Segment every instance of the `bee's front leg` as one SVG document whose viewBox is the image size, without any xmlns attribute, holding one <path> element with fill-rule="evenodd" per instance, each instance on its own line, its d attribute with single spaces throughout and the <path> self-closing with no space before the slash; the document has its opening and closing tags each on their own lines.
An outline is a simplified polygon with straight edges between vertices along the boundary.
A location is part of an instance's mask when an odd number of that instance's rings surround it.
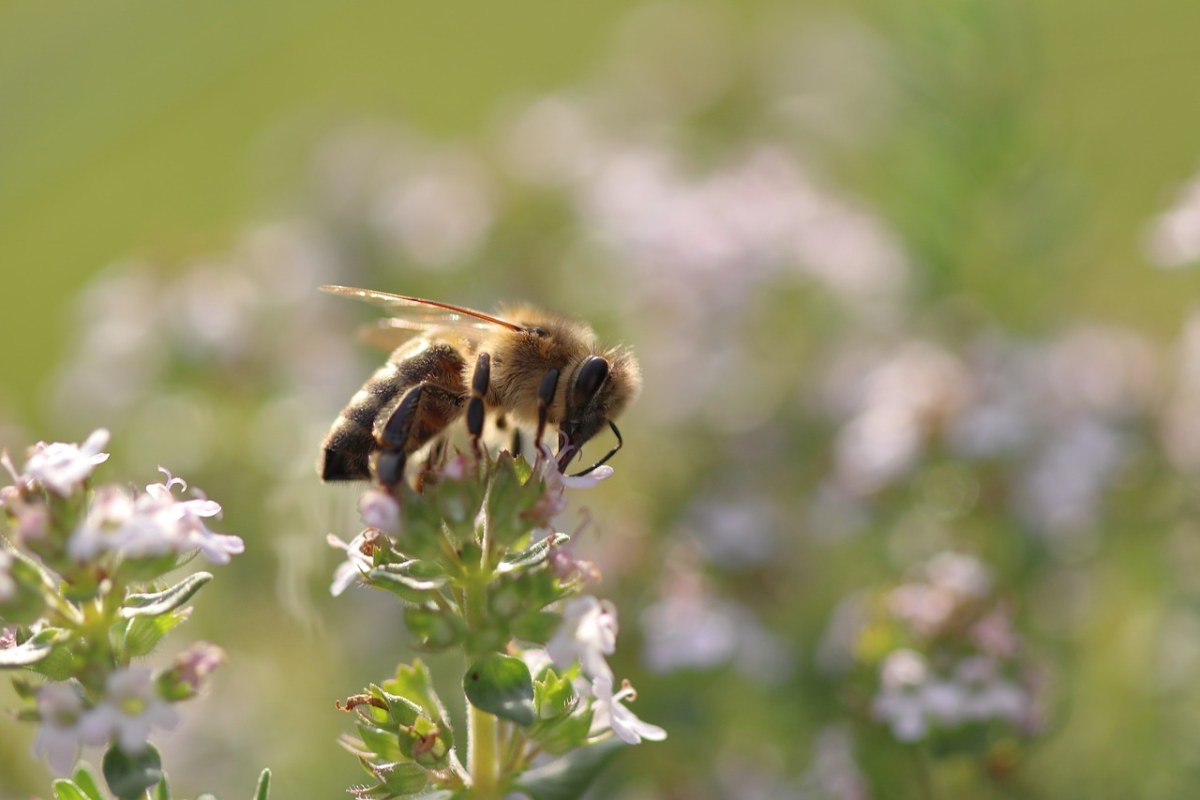
<svg viewBox="0 0 1200 800">
<path fill-rule="evenodd" d="M 547 421 L 549 407 L 553 403 L 560 372 L 556 369 L 551 369 L 545 374 L 539 387 L 538 408 L 538 421 L 535 442 L 535 447 L 540 448 Z"/>
</svg>

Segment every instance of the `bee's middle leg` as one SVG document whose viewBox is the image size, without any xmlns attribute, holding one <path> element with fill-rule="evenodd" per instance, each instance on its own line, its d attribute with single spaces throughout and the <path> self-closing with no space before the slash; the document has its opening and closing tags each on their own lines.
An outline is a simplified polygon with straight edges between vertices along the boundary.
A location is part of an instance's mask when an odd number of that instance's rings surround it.
<svg viewBox="0 0 1200 800">
<path fill-rule="evenodd" d="M 461 412 L 463 398 L 454 392 L 433 383 L 425 382 L 414 386 L 382 410 L 375 422 L 374 435 L 378 449 L 371 463 L 371 470 L 376 480 L 386 488 L 393 489 L 403 481 L 407 456 L 441 433 Z"/>
<path fill-rule="evenodd" d="M 471 391 L 466 410 L 467 427 L 477 456 L 480 455 L 479 440 L 482 435 L 485 417 L 485 411 L 484 398 L 488 392 L 490 381 L 490 355 L 485 352 L 480 352 L 477 358 L 471 381 Z"/>
</svg>

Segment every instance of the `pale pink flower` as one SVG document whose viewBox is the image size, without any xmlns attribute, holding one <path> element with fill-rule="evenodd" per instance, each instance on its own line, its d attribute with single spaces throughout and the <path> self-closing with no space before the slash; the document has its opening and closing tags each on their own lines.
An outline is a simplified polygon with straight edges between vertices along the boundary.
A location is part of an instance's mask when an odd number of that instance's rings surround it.
<svg viewBox="0 0 1200 800">
<path fill-rule="evenodd" d="M 83 445 L 57 442 L 51 443 L 39 442 L 32 448 L 21 477 L 23 482 L 34 482 L 61 496 L 65 496 L 89 477 L 97 465 L 107 460 L 109 456 L 101 451 L 109 439 L 109 432 L 104 429 L 98 429 L 90 435 Z"/>
<path fill-rule="evenodd" d="M 592 704 L 593 718 L 590 732 L 594 734 L 609 729 L 619 738 L 628 744 L 639 744 L 642 740 L 661 741 L 667 737 L 666 731 L 661 727 L 642 721 L 630 710 L 621 704 L 624 700 L 636 700 L 636 693 L 628 681 L 623 681 L 621 690 L 614 694 L 611 676 L 600 675 L 593 679 L 591 686 L 594 699 Z"/>
<path fill-rule="evenodd" d="M 128 754 L 137 754 L 145 751 L 152 728 L 172 729 L 179 720 L 177 712 L 165 701 L 156 694 L 153 673 L 147 668 L 128 668 L 115 671 L 108 676 L 106 698 L 88 714 L 82 725 L 87 741 L 114 739 L 121 750 Z"/>
<path fill-rule="evenodd" d="M 570 599 L 564 607 L 562 624 L 547 645 L 547 650 L 556 665 L 565 668 L 578 661 L 584 674 L 590 678 L 606 677 L 611 688 L 612 671 L 604 658 L 614 652 L 618 629 L 616 609 L 611 602 L 588 595 Z"/>
</svg>

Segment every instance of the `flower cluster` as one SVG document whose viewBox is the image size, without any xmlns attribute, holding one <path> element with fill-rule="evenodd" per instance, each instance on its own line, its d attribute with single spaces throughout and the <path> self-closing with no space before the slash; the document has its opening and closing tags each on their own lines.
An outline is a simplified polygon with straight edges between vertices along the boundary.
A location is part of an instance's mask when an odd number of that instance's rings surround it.
<svg viewBox="0 0 1200 800">
<path fill-rule="evenodd" d="M 1023 738 L 1039 732 L 1044 701 L 1038 673 L 1014 628 L 1010 607 L 996 596 L 993 573 L 973 555 L 943 551 L 923 564 L 911 580 L 870 597 L 856 596 L 839 610 L 822 646 L 821 660 L 828 672 L 843 673 L 852 670 L 871 692 L 868 714 L 886 726 L 900 742 L 915 742 L 937 735 L 941 746 L 970 748 L 976 744 L 969 732 L 973 727 Z"/>
<path fill-rule="evenodd" d="M 637 696 L 627 680 L 617 689 L 608 659 L 614 653 L 618 628 L 614 605 L 582 592 L 595 568 L 574 559 L 565 548 L 570 537 L 553 529 L 553 518 L 564 509 L 566 485 L 592 484 L 612 474 L 606 468 L 585 479 L 564 479 L 545 455 L 536 469 L 504 452 L 497 457 L 453 458 L 424 472 L 420 491 L 367 489 L 359 505 L 367 528 L 347 544 L 331 535 L 329 543 L 347 555 L 336 571 L 330 591 L 338 595 L 356 583 L 393 592 L 405 603 L 404 618 L 409 630 L 426 650 L 461 649 L 470 664 L 462 680 L 469 710 L 469 755 L 466 766 L 457 757 L 455 733 L 423 663 L 401 665 L 394 677 L 347 699 L 344 709 L 356 711 L 358 736 L 342 743 L 359 758 L 377 783 L 356 791 L 362 797 L 407 797 L 433 788 L 473 790 L 472 796 L 488 798 L 549 783 L 590 779 L 567 754 L 615 740 L 629 744 L 665 739 L 664 729 L 640 720 L 625 704 Z M 544 764 L 547 755 L 563 760 Z"/>
<path fill-rule="evenodd" d="M 91 486 L 92 472 L 107 459 L 108 432 L 99 429 L 81 445 L 58 443 L 34 445 L 20 471 L 6 452 L 0 459 L 14 481 L 0 492 L 0 622 L 5 623 L 0 641 L 0 668 L 27 670 L 42 677 L 40 684 L 14 678 L 17 693 L 32 704 L 18 715 L 41 726 L 33 748 L 58 774 L 69 774 L 84 746 L 108 746 L 103 769 L 110 788 L 118 797 L 140 796 L 162 780 L 160 760 L 149 740 L 153 730 L 174 728 L 179 718 L 174 704 L 195 697 L 224 655 L 217 646 L 201 642 L 187 648 L 167 667 L 132 666 L 133 659 L 150 654 L 166 634 L 189 616 L 191 609 L 185 605 L 212 576 L 199 571 L 170 586 L 162 578 L 197 552 L 222 565 L 245 547 L 239 537 L 211 532 L 204 521 L 221 513 L 220 505 L 200 495 L 184 500 L 173 491 L 187 486 L 173 476 L 138 493 L 117 485 Z M 94 780 L 82 767 L 74 781 L 94 788 Z"/>
</svg>

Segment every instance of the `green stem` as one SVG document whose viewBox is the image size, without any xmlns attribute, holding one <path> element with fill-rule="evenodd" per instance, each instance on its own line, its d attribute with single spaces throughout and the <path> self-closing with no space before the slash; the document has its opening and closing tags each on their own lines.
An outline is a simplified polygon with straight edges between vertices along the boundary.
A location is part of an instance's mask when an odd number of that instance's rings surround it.
<svg viewBox="0 0 1200 800">
<path fill-rule="evenodd" d="M 499 786 L 497 739 L 497 718 L 468 703 L 469 731 L 470 736 L 469 755 L 469 769 L 472 780 L 472 797 L 476 800 L 489 800 L 500 797 Z"/>
<path fill-rule="evenodd" d="M 475 800 L 497 800 L 501 797 L 498 740 L 498 721 L 496 717 L 475 707 L 467 700 L 469 734 L 468 763 L 472 786 L 471 797 Z M 463 605 L 468 631 L 475 632 L 487 624 L 487 579 L 475 574 L 469 578 L 463 588 L 464 594 Z M 468 652 L 468 658 L 475 657 Z"/>
</svg>

